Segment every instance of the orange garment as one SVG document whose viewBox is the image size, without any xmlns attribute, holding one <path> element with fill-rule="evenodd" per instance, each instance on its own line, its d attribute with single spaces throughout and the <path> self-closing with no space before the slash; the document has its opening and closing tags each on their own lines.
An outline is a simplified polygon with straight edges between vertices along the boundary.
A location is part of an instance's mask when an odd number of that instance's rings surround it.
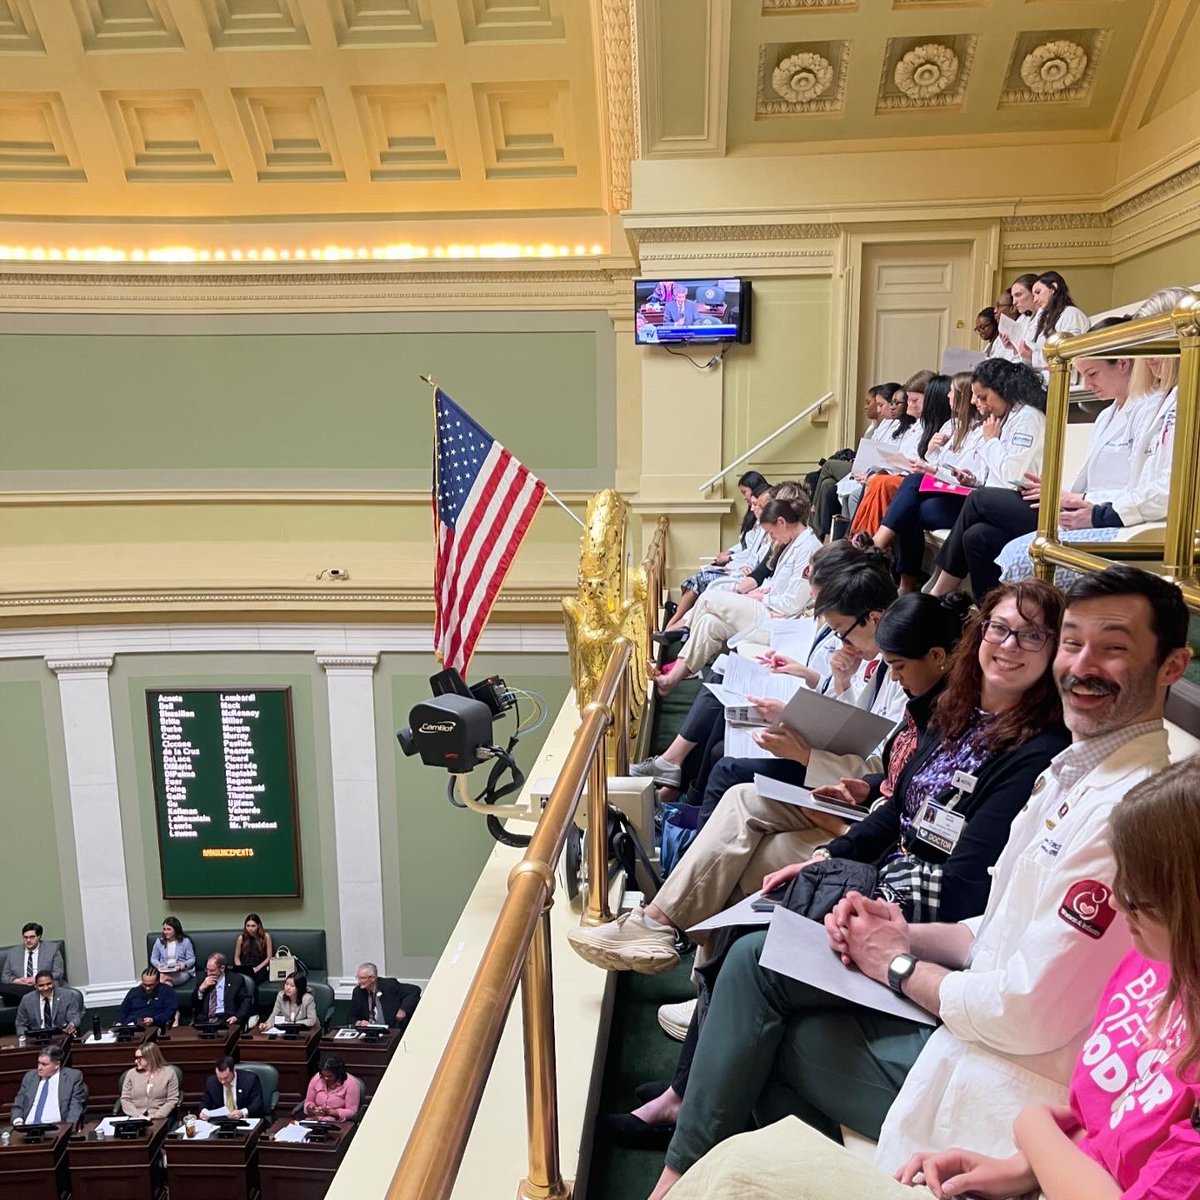
<svg viewBox="0 0 1200 1200">
<path fill-rule="evenodd" d="M 864 532 L 872 536 L 878 531 L 891 501 L 898 490 L 905 477 L 900 475 L 878 474 L 868 477 L 863 495 L 855 514 L 851 527 L 850 533 Z"/>
</svg>

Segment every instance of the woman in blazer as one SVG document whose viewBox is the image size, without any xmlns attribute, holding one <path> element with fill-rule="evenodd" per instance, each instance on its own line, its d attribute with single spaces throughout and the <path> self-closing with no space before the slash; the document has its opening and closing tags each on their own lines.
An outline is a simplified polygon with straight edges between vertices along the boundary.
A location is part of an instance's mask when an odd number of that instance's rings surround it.
<svg viewBox="0 0 1200 1200">
<path fill-rule="evenodd" d="M 277 1024 L 299 1024 L 314 1029 L 318 1024 L 314 995 L 308 991 L 306 976 L 302 973 L 294 972 L 286 977 L 282 988 L 276 999 L 273 1010 L 263 1027 L 269 1030 Z"/>
<path fill-rule="evenodd" d="M 191 978 L 194 973 L 196 956 L 192 941 L 185 935 L 180 921 L 174 915 L 163 919 L 161 936 L 156 940 L 151 953 L 151 964 L 157 968 L 163 981 L 175 987 Z"/>
<path fill-rule="evenodd" d="M 125 1074 L 120 1097 L 120 1107 L 123 1115 L 137 1117 L 164 1118 L 172 1116 L 180 1101 L 179 1084 L 175 1069 L 166 1063 L 157 1045 L 151 1041 L 134 1050 L 134 1069 Z"/>
</svg>

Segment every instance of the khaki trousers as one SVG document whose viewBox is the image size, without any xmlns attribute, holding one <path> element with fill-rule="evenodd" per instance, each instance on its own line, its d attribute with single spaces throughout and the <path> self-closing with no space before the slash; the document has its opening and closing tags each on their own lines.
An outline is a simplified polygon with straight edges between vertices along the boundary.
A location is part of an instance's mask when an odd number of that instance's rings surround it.
<svg viewBox="0 0 1200 1200">
<path fill-rule="evenodd" d="M 719 654 L 728 638 L 737 633 L 751 632 L 751 639 L 767 643 L 768 637 L 765 628 L 757 639 L 751 631 L 761 628 L 771 614 L 763 603 L 746 595 L 726 590 L 713 591 L 709 589 L 702 594 L 693 609 L 689 621 L 690 633 L 680 656 L 684 661 L 690 674 L 696 674 Z"/>
<path fill-rule="evenodd" d="M 760 797 L 752 783 L 736 785 L 725 792 L 714 811 L 652 902 L 680 929 L 684 930 L 760 889 L 765 875 L 786 865 L 811 858 L 814 848 L 830 840 L 830 835 L 815 827 L 800 808 Z"/>
</svg>

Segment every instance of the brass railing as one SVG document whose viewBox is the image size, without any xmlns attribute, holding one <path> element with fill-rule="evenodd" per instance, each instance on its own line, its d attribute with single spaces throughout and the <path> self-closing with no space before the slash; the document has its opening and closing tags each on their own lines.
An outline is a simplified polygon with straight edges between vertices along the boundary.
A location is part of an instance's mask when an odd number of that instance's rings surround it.
<svg viewBox="0 0 1200 1200">
<path fill-rule="evenodd" d="M 558 1200 L 571 1194 L 560 1170 L 549 914 L 557 865 L 586 782 L 589 787 L 588 829 L 600 832 L 591 836 L 590 894 L 602 893 L 607 911 L 607 812 L 606 737 L 625 738 L 627 729 L 629 668 L 635 648 L 627 639 L 615 640 L 592 700 L 584 709 L 580 726 L 524 856 L 509 875 L 507 895 L 387 1193 L 388 1200 L 444 1200 L 451 1195 L 519 980 L 521 987 L 524 1038 L 528 1135 L 528 1174 L 520 1186 L 520 1195 L 535 1200 Z"/>
<path fill-rule="evenodd" d="M 1123 324 L 1071 337 L 1052 336 L 1044 346 L 1050 374 L 1041 487 L 1042 498 L 1059 496 L 1062 484 L 1062 461 L 1066 426 L 1071 364 L 1080 358 L 1119 355 L 1123 357 L 1179 357 L 1180 364 L 1170 485 L 1170 505 L 1162 541 L 1091 542 L 1087 551 L 1059 540 L 1057 503 L 1042 502 L 1039 511 L 1039 530 L 1030 550 L 1040 577 L 1051 581 L 1056 565 L 1087 573 L 1102 570 L 1116 560 L 1161 556 L 1163 574 L 1179 583 L 1189 607 L 1200 612 L 1200 590 L 1195 577 L 1197 527 L 1200 517 L 1200 294 L 1192 293 L 1171 313 L 1137 319 Z"/>
</svg>

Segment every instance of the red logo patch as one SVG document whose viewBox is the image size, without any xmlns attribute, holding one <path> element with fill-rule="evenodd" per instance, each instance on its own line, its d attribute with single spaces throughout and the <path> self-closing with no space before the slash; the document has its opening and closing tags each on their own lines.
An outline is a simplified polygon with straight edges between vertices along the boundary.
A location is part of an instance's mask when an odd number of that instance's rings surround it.
<svg viewBox="0 0 1200 1200">
<path fill-rule="evenodd" d="M 1106 885 L 1094 880 L 1084 880 L 1070 886 L 1058 914 L 1067 924 L 1094 939 L 1100 939 L 1115 918 L 1116 911 L 1111 902 L 1111 889 Z"/>
</svg>

